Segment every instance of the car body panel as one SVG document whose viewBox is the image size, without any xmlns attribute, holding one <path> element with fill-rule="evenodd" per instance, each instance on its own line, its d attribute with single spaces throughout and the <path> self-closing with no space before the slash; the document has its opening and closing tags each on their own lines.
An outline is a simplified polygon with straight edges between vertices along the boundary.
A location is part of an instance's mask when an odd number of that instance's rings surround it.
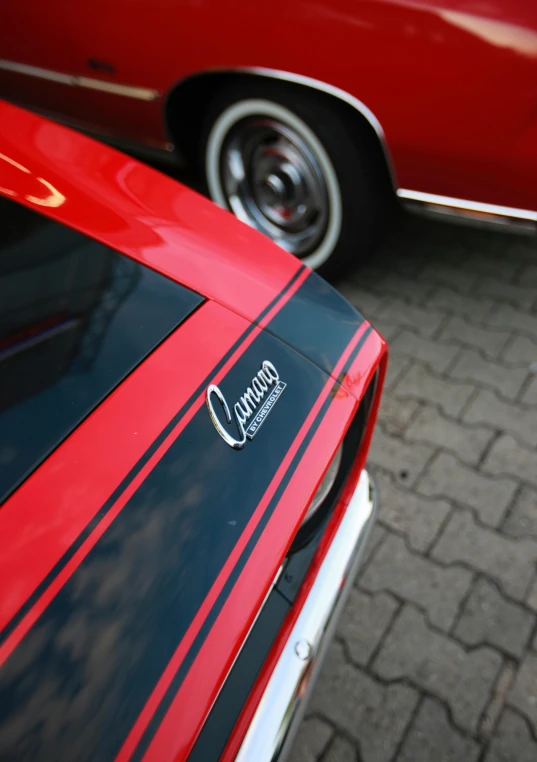
<svg viewBox="0 0 537 762">
<path fill-rule="evenodd" d="M 319 425 L 314 433 L 303 431 L 300 439 L 286 457 L 284 466 L 293 469 L 293 457 L 301 457 L 291 482 L 287 485 L 259 540 L 256 550 L 250 557 L 228 600 L 222 609 L 215 628 L 209 633 L 180 689 L 174 697 L 164 695 L 164 702 L 168 698 L 167 712 L 156 730 L 148 724 L 149 740 L 141 734 L 141 743 L 147 743 L 146 761 L 157 762 L 171 748 L 180 760 L 186 757 L 195 740 L 195 734 L 178 732 L 177 728 L 200 731 L 199 717 L 209 712 L 218 692 L 215 688 L 214 675 L 219 675 L 224 680 L 243 641 L 253 623 L 253 618 L 246 623 L 237 617 L 246 598 L 259 609 L 264 599 L 259 590 L 253 590 L 252 581 L 264 575 L 270 558 L 274 577 L 266 577 L 265 595 L 270 588 L 270 583 L 278 573 L 277 557 L 284 558 L 286 550 L 279 544 L 282 530 L 295 531 L 299 526 L 293 522 L 293 512 L 305 497 L 305 487 L 313 472 L 322 473 L 326 469 L 324 451 L 327 445 L 331 449 L 339 438 L 338 430 L 345 407 L 350 419 L 357 408 L 357 403 L 344 389 L 334 397 L 337 405 L 330 404 L 326 413 L 321 412 L 327 397 L 320 399 L 313 411 L 311 423 L 315 426 L 315 414 Z M 351 362 L 349 371 L 355 380 L 355 389 L 364 391 L 372 376 L 364 370 L 367 360 L 378 363 L 384 353 L 377 334 L 364 335 L 358 354 Z M 238 727 L 234 742 L 239 744 L 247 725 L 247 721 Z M 254 711 L 260 695 L 255 695 L 249 708 Z M 354 475 L 356 479 L 364 464 L 362 457 Z M 132 731 L 136 739 L 141 730 L 136 726 Z M 345 511 L 344 500 L 339 509 Z M 351 480 L 348 486 L 355 486 L 355 481 Z M 376 410 L 369 423 L 375 420 Z M 367 447 L 364 443 L 364 459 Z M 126 760 L 127 755 L 118 759 Z"/>
<path fill-rule="evenodd" d="M 207 298 L 105 397 L 1 506 L 0 513 L 0 707 L 0 758 L 21 759 L 186 759 L 291 544 L 309 504 L 364 395 L 387 351 L 383 340 L 338 293 L 271 243 L 200 197 L 159 174 L 81 136 L 0 103 L 0 194 L 77 230 L 166 276 Z M 214 426 L 206 406 L 207 386 L 216 383 L 233 405 L 266 359 L 273 363 L 286 386 L 257 435 L 238 451 L 228 446 Z M 251 251 L 267 253 L 267 263 L 249 257 Z M 357 479 L 366 453 L 365 445 L 355 465 Z M 368 422 L 367 443 L 375 415 Z"/>
<path fill-rule="evenodd" d="M 160 721 L 169 701 L 177 702 L 183 680 L 191 684 L 192 663 L 211 632 L 219 631 L 218 640 L 228 643 L 235 628 L 217 616 L 244 575 L 246 587 L 235 606 L 234 621 L 248 628 L 292 539 L 291 525 L 297 528 L 321 470 L 309 469 L 309 477 L 302 473 L 293 502 L 281 500 L 315 432 L 323 422 L 322 455 L 325 469 L 342 434 L 341 425 L 357 402 L 348 392 L 329 396 L 335 383 L 314 365 L 262 330 L 218 384 L 229 400 L 239 397 L 246 379 L 269 356 L 288 385 L 255 439 L 237 453 L 217 435 L 205 405 L 203 392 L 189 410 L 190 420 L 173 432 L 154 454 L 155 463 L 139 484 L 116 488 L 121 495 L 93 508 L 97 513 L 74 543 L 79 556 L 75 560 L 71 545 L 49 575 L 47 593 L 70 562 L 74 568 L 36 621 L 7 658 L 0 686 L 0 704 L 3 708 L 0 735 L 9 745 L 11 759 L 48 759 L 113 760 L 150 697 L 173 670 L 174 676 L 134 754 L 140 758 L 153 732 L 165 733 Z M 27 522 L 28 501 L 13 522 L 15 535 L 2 532 L 2 542 L 20 552 L 21 539 L 37 527 Z M 203 718 L 195 701 L 178 726 L 173 723 L 175 737 L 184 745 Z M 196 680 L 198 697 L 215 691 L 220 683 L 215 653 L 210 660 L 201 659 L 206 683 Z M 335 364 L 355 335 L 365 343 L 371 331 L 365 324 L 359 333 L 353 328 L 330 348 Z M 53 504 L 64 494 L 64 482 L 56 478 L 56 489 L 51 489 L 53 512 L 40 514 L 40 525 L 47 527 L 57 514 Z M 320 410 L 323 394 L 334 416 L 330 442 L 329 415 Z M 281 515 L 271 533 L 267 525 L 273 515 Z M 255 574 L 245 568 L 251 556 L 256 562 Z M 226 662 L 237 652 L 237 644 L 226 653 Z M 93 472 L 93 458 L 86 458 L 86 467 Z M 280 520 L 284 501 L 287 523 Z M 31 618 L 39 597 L 26 615 Z M 41 702 L 42 691 L 47 690 L 47 701 Z"/>
<path fill-rule="evenodd" d="M 69 38 L 71 24 L 68 0 L 58 0 L 48 7 L 34 3 L 30 0 L 6 0 L 0 4 L 1 58 L 17 63 L 23 70 L 7 71 L 0 68 L 0 96 L 15 100 L 21 97 L 25 103 L 32 103 L 34 107 L 64 114 L 67 119 L 76 119 L 80 117 L 81 93 L 74 88 L 69 88 L 69 98 L 64 97 L 77 62 L 75 50 Z M 55 75 L 45 79 L 22 72 L 39 70 L 43 65 L 45 60 L 47 69 Z M 29 44 L 28 34 L 31 34 L 31 44 Z M 47 28 L 47 35 L 41 32 Z"/>
<path fill-rule="evenodd" d="M 382 126 L 397 188 L 529 210 L 537 209 L 533 182 L 537 166 L 537 148 L 534 139 L 537 110 L 537 6 L 524 0 L 494 0 L 485 4 L 458 0 L 341 0 L 284 4 L 277 0 L 269 10 L 237 0 L 225 4 L 155 1 L 151 3 L 95 0 L 84 15 L 84 24 L 66 14 L 76 61 L 70 74 L 93 81 L 70 89 L 66 96 L 81 100 L 79 113 L 88 127 L 131 140 L 164 146 L 170 139 L 164 120 L 164 101 L 176 84 L 202 72 L 259 68 L 305 76 L 337 88 L 362 101 Z M 153 99 L 108 91 L 110 84 L 141 88 L 160 96 Z M 40 36 L 39 18 L 23 17 L 28 39 Z M 6 36 L 21 20 L 14 4 L 4 26 Z M 40 65 L 46 70 L 56 67 L 56 51 L 41 54 Z M 19 97 L 31 106 L 32 94 L 25 95 L 24 77 L 15 74 Z M 129 35 L 124 34 L 125 17 L 129 17 Z"/>
<path fill-rule="evenodd" d="M 156 386 L 169 366 L 177 364 L 176 348 L 187 333 L 200 348 L 200 321 L 229 322 L 234 334 L 242 319 L 209 301 L 151 355 L 89 418 L 7 502 L 0 513 L 3 578 L 13 580 L 3 590 L 4 639 L 0 649 L 0 661 L 5 662 L 0 683 L 4 712 L 0 736 L 9 741 L 10 759 L 65 758 L 75 751 L 78 759 L 113 759 L 122 737 L 126 736 L 119 758 L 140 758 L 148 746 L 148 759 L 185 759 L 298 527 L 305 508 L 343 435 L 342 422 L 351 418 L 358 399 L 326 377 L 313 364 L 296 354 L 294 362 L 310 367 L 307 398 L 302 385 L 286 400 L 287 389 L 254 444 L 264 443 L 265 455 L 283 459 L 258 505 L 250 501 L 251 485 L 264 490 L 259 469 L 235 471 L 232 460 L 241 457 L 217 436 L 204 406 L 204 382 L 178 420 L 179 395 L 176 389 L 163 396 L 175 414 L 132 467 L 132 462 L 148 442 L 146 420 L 163 416 L 161 399 L 140 406 L 140 385 Z M 383 352 L 382 341 L 363 323 L 333 370 L 339 374 L 350 354 L 348 372 L 358 398 L 376 364 L 364 363 L 357 350 L 370 351 L 369 362 Z M 224 387 L 237 372 L 234 393 L 243 381 L 238 365 L 249 366 L 258 341 L 292 358 L 293 351 L 261 331 L 239 360 L 209 378 Z M 227 561 L 209 589 L 196 598 L 195 589 L 209 585 L 207 568 L 219 553 L 198 555 L 203 571 L 198 581 L 192 567 L 201 545 L 216 542 Z M 203 491 L 208 483 L 230 500 L 230 488 L 236 491 L 233 516 L 219 510 Z M 191 489 L 185 490 L 184 469 L 164 460 L 177 445 L 200 465 L 189 462 Z M 306 417 L 289 447 L 281 425 L 296 419 L 297 391 Z M 158 470 L 162 462 L 176 486 L 163 503 L 156 495 L 163 485 Z M 201 451 L 190 433 L 203 426 Z M 251 447 L 250 465 L 267 462 Z M 210 530 L 203 541 L 202 514 L 206 514 Z M 40 701 L 40 687 L 48 686 L 47 702 Z M 177 526 L 177 509 L 182 502 L 185 513 Z M 217 342 L 209 331 L 208 354 Z M 221 548 L 227 537 L 233 552 Z M 127 451 L 118 464 L 114 453 Z M 183 597 L 190 612 L 180 610 Z M 254 510 L 249 520 L 241 512 Z M 125 430 L 125 411 L 131 425 Z M 135 499 L 135 513 L 127 514 Z M 200 469 L 208 471 L 200 481 Z"/>
<path fill-rule="evenodd" d="M 221 359 L 229 355 L 226 368 L 231 365 L 234 355 L 233 348 L 250 326 L 244 320 L 212 302 L 207 302 L 177 331 L 152 352 L 150 363 L 143 363 L 132 373 L 91 414 L 47 459 L 47 468 L 38 468 L 1 508 L 0 514 L 3 530 L 1 559 L 3 580 L 10 575 L 17 580 L 9 595 L 1 597 L 0 626 L 2 633 L 11 621 L 10 632 L 14 631 L 13 618 L 37 587 L 47 576 L 94 518 L 100 509 L 126 479 L 134 479 L 133 468 L 148 469 L 144 457 L 148 450 L 179 412 L 191 408 L 191 398 L 202 394 L 205 378 L 217 375 Z M 177 373 L 178 358 L 189 357 L 188 373 Z M 162 383 L 162 379 L 172 378 L 174 383 Z M 153 392 L 159 385 L 159 395 Z M 5 643 L 1 654 L 5 658 Z M 128 430 L 123 424 L 129 420 Z"/>
</svg>

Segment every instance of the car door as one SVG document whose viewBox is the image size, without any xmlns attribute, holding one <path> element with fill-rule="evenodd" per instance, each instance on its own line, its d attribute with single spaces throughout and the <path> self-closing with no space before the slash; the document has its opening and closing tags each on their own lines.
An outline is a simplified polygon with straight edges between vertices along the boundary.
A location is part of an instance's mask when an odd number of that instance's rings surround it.
<svg viewBox="0 0 537 762">
<path fill-rule="evenodd" d="M 82 25 L 74 14 L 69 18 L 70 27 L 69 34 L 75 53 L 75 68 L 80 87 L 81 113 L 86 128 L 95 133 L 117 138 L 122 142 L 144 143 L 163 148 L 169 139 L 163 131 L 163 104 L 157 60 L 166 58 L 166 52 L 158 42 L 161 25 L 174 22 L 180 2 L 170 4 L 169 0 L 113 0 L 92 0 L 91 4 L 86 0 L 77 0 L 77 7 L 85 18 Z"/>
<path fill-rule="evenodd" d="M 0 97 L 27 107 L 69 120 L 76 120 L 78 113 L 78 94 L 74 72 L 74 57 L 68 33 L 68 17 L 76 3 L 71 3 L 67 0 L 55 0 L 49 3 L 39 3 L 32 0 L 1 0 L 0 5 Z"/>
</svg>

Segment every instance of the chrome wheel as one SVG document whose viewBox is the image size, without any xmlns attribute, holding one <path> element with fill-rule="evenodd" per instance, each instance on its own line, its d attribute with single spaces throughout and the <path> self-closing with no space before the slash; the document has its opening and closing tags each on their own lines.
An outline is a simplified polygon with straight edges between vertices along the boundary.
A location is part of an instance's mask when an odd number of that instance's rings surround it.
<svg viewBox="0 0 537 762">
<path fill-rule="evenodd" d="M 220 115 L 213 126 L 208 140 L 206 158 L 206 173 L 210 192 L 213 199 L 233 212 L 239 219 L 272 238 L 275 242 L 313 267 L 319 266 L 329 257 L 337 241 L 341 225 L 341 202 L 338 182 L 330 160 L 322 145 L 308 125 L 287 109 L 269 101 L 247 100 L 232 105 Z"/>
<path fill-rule="evenodd" d="M 238 218 L 250 224 L 279 242 L 281 246 L 297 256 L 302 256 L 314 250 L 326 232 L 328 213 L 328 196 L 325 182 L 315 155 L 297 133 L 277 120 L 249 118 L 241 121 L 228 134 L 221 153 L 221 172 L 223 188 L 230 208 Z"/>
</svg>

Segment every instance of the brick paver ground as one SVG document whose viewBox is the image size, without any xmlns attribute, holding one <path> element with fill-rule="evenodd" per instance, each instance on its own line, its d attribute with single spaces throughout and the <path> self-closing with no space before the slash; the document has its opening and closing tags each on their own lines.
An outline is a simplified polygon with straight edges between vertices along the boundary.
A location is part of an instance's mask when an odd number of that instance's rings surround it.
<svg viewBox="0 0 537 762">
<path fill-rule="evenodd" d="M 537 248 L 532 240 L 499 233 L 466 229 L 402 216 L 374 263 L 346 278 L 338 287 L 389 340 L 391 349 L 388 378 L 369 464 L 381 493 L 379 523 L 327 659 L 293 751 L 293 762 L 537 762 Z"/>
</svg>

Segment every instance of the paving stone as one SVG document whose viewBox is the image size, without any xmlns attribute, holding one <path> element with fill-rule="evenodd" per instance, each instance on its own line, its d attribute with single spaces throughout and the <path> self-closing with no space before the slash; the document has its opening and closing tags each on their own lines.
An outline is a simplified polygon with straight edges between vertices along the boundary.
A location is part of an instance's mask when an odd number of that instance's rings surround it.
<svg viewBox="0 0 537 762">
<path fill-rule="evenodd" d="M 536 618 L 522 607 L 506 600 L 500 593 L 497 588 L 485 579 L 479 579 L 473 589 L 464 606 L 463 613 L 454 632 L 455 636 L 464 643 L 474 646 L 487 643 L 520 658 L 526 647 Z"/>
<path fill-rule="evenodd" d="M 415 304 L 419 304 L 428 299 L 433 289 L 431 285 L 423 282 L 415 278 L 406 277 L 400 273 L 395 273 L 387 270 L 383 279 L 379 287 L 382 293 L 398 299 L 405 299 Z"/>
<path fill-rule="evenodd" d="M 512 500 L 518 485 L 514 479 L 494 477 L 479 473 L 472 469 L 460 463 L 454 456 L 447 453 L 441 452 L 435 458 L 419 481 L 418 490 L 422 494 L 433 497 L 444 497 L 473 508 L 484 523 L 495 527 L 499 525 L 509 504 Z"/>
<path fill-rule="evenodd" d="M 466 564 L 496 580 L 505 594 L 519 601 L 523 601 L 526 589 L 533 578 L 535 564 L 537 560 L 537 544 L 530 541 L 515 540 L 488 529 L 477 526 L 471 514 L 465 511 L 458 511 L 453 513 L 438 542 L 432 552 L 433 557 L 442 562 L 450 564 L 459 562 Z"/>
<path fill-rule="evenodd" d="M 495 475 L 510 475 L 537 486 L 537 452 L 521 445 L 509 435 L 504 435 L 496 440 L 484 461 L 482 469 Z"/>
<path fill-rule="evenodd" d="M 464 295 L 446 287 L 440 287 L 434 293 L 433 297 L 428 301 L 431 307 L 436 309 L 440 308 L 447 311 L 470 319 L 476 322 L 480 322 L 485 320 L 494 305 L 492 300 L 484 298 L 476 299 L 471 295 Z"/>
<path fill-rule="evenodd" d="M 530 335 L 532 338 L 537 339 L 537 316 L 527 313 L 505 304 L 499 304 L 491 313 L 487 322 L 490 327 L 496 327 L 504 329 L 509 329 Z"/>
<path fill-rule="evenodd" d="M 377 480 L 379 491 L 379 518 L 381 522 L 396 532 L 405 536 L 413 549 L 422 552 L 427 551 L 434 541 L 451 508 L 449 502 L 439 499 L 430 499 L 417 494 L 413 491 L 400 489 L 394 486 L 389 478 L 379 474 Z"/>
<path fill-rule="evenodd" d="M 374 662 L 374 669 L 383 679 L 390 680 L 406 678 L 449 704 L 454 720 L 458 727 L 474 733 L 477 729 L 481 713 L 488 701 L 502 663 L 501 656 L 487 646 L 467 652 L 457 643 L 447 636 L 437 633 L 428 627 L 422 614 L 410 606 L 405 606 L 383 643 L 381 650 Z"/>
<path fill-rule="evenodd" d="M 513 257 L 505 256 L 503 251 L 501 256 L 493 256 L 490 251 L 475 251 L 465 264 L 468 270 L 484 275 L 489 275 L 499 278 L 504 282 L 509 282 L 520 268 L 520 261 Z M 497 239 L 501 240 L 500 235 Z"/>
<path fill-rule="evenodd" d="M 518 282 L 527 287 L 532 286 L 537 288 L 537 265 L 533 264 L 530 264 L 525 266 L 523 270 L 520 274 L 518 278 Z"/>
<path fill-rule="evenodd" d="M 419 279 L 428 283 L 447 286 L 456 291 L 468 292 L 473 290 L 476 283 L 479 277 L 476 273 L 463 268 L 440 264 L 436 261 L 427 265 L 420 273 Z"/>
<path fill-rule="evenodd" d="M 529 366 L 537 361 L 537 341 L 524 336 L 515 336 L 509 344 L 503 354 L 502 359 L 509 363 Z M 534 296 L 537 300 L 537 289 Z"/>
<path fill-rule="evenodd" d="M 463 420 L 472 423 L 479 423 L 488 425 L 500 430 L 510 432 L 519 439 L 531 446 L 537 446 L 537 409 L 533 411 L 514 403 L 509 403 L 502 400 L 493 392 L 486 390 L 479 390 L 476 396 L 464 411 Z"/>
<path fill-rule="evenodd" d="M 401 327 L 391 322 L 385 321 L 382 316 L 374 319 L 373 324 L 376 331 L 381 335 L 384 340 L 390 344 L 394 341 L 401 331 Z"/>
<path fill-rule="evenodd" d="M 428 258 L 423 256 L 423 252 L 416 251 L 416 249 L 412 242 L 412 234 L 409 239 L 394 228 L 385 240 L 384 244 L 379 250 L 375 259 L 382 271 L 383 276 L 379 282 L 382 286 L 388 270 L 393 277 L 398 275 L 406 280 L 416 278 L 423 268 Z M 370 265 L 365 268 L 366 275 L 369 275 Z M 361 276 L 362 268 L 358 272 L 358 276 Z"/>
<path fill-rule="evenodd" d="M 469 255 L 466 245 L 460 243 L 460 229 L 455 239 L 453 235 L 453 226 L 431 222 L 428 226 L 424 218 L 419 220 L 414 216 L 406 214 L 401 217 L 405 224 L 398 232 L 397 238 L 390 244 L 397 256 L 393 265 L 397 265 L 403 274 L 411 271 L 404 269 L 409 259 L 412 265 L 419 262 L 421 266 L 412 270 L 412 274 L 416 277 L 422 272 L 425 266 L 431 263 L 453 267 L 458 266 L 463 267 Z"/>
<path fill-rule="evenodd" d="M 447 344 L 442 344 L 433 339 L 426 339 L 408 330 L 404 330 L 392 341 L 390 349 L 393 354 L 398 354 L 419 360 L 438 373 L 443 373 L 453 361 L 459 351 L 458 347 Z"/>
<path fill-rule="evenodd" d="M 520 264 L 524 264 L 528 262 L 531 264 L 535 261 L 536 251 L 535 243 L 533 237 L 527 236 L 517 236 L 511 238 L 508 251 L 504 249 L 503 254 L 520 262 Z"/>
<path fill-rule="evenodd" d="M 377 293 L 386 276 L 387 272 L 390 268 L 388 264 L 382 261 L 382 251 L 378 251 L 376 257 L 355 270 L 350 275 L 351 281 L 364 290 L 373 290 Z"/>
<path fill-rule="evenodd" d="M 460 567 L 446 568 L 433 563 L 428 559 L 408 551 L 403 539 L 389 534 L 368 567 L 361 579 L 361 587 L 372 592 L 390 591 L 399 597 L 412 602 L 426 610 L 430 623 L 447 631 L 455 620 L 459 607 L 473 580 L 472 572 Z"/>
<path fill-rule="evenodd" d="M 370 559 L 376 551 L 376 550 L 387 534 L 387 532 L 383 527 L 376 523 L 369 538 L 361 559 L 361 569 L 363 569 L 368 563 Z"/>
<path fill-rule="evenodd" d="M 381 296 L 368 289 L 359 288 L 352 280 L 343 280 L 337 284 L 337 290 L 369 320 L 374 322 L 383 312 L 389 304 L 389 299 L 385 296 Z"/>
<path fill-rule="evenodd" d="M 537 405 L 537 375 L 535 375 L 530 381 L 529 385 L 527 387 L 524 391 L 520 398 L 522 402 L 528 405 Z"/>
<path fill-rule="evenodd" d="M 460 353 L 455 364 L 450 371 L 451 378 L 467 381 L 473 381 L 486 387 L 491 387 L 506 397 L 514 400 L 527 376 L 527 368 L 511 368 L 492 361 L 486 360 L 478 353 L 464 348 Z"/>
<path fill-rule="evenodd" d="M 506 708 L 503 713 L 494 738 L 491 743 L 484 762 L 534 762 L 537 758 L 537 744 L 532 737 L 526 721 L 510 709 Z"/>
<path fill-rule="evenodd" d="M 357 762 L 358 757 L 357 750 L 347 739 L 340 736 L 336 736 L 328 752 L 324 758 L 323 762 Z"/>
<path fill-rule="evenodd" d="M 529 589 L 526 598 L 526 604 L 535 611 L 537 611 L 537 578 L 536 578 Z"/>
<path fill-rule="evenodd" d="M 399 605 L 395 599 L 387 594 L 369 595 L 353 587 L 340 622 L 338 630 L 339 634 L 346 642 L 349 654 L 354 663 L 365 666 L 388 628 Z"/>
<path fill-rule="evenodd" d="M 471 465 L 477 465 L 486 449 L 494 436 L 492 430 L 479 426 L 468 426 L 451 420 L 445 417 L 434 408 L 425 405 L 418 412 L 406 430 L 405 435 L 406 440 L 418 442 L 424 442 L 434 447 L 443 447 L 456 453 L 459 459 Z"/>
<path fill-rule="evenodd" d="M 511 536 L 517 538 L 532 538 L 537 540 L 537 490 L 525 485 L 516 498 L 512 509 L 504 521 L 501 527 L 502 531 Z"/>
<path fill-rule="evenodd" d="M 486 708 L 479 730 L 479 735 L 484 738 L 489 738 L 493 734 L 506 703 L 507 698 L 515 679 L 517 668 L 516 663 L 509 659 L 505 659 L 503 664 L 493 690 L 491 698 Z"/>
<path fill-rule="evenodd" d="M 380 426 L 375 431 L 369 457 L 371 463 L 393 473 L 396 480 L 405 485 L 412 486 L 434 452 L 428 445 L 408 443 L 397 437 L 385 433 Z"/>
<path fill-rule="evenodd" d="M 497 358 L 511 336 L 510 332 L 498 330 L 491 330 L 472 324 L 458 316 L 453 316 L 445 326 L 439 337 L 442 341 L 456 342 L 462 346 L 469 346 L 481 351 L 493 358 Z"/>
<path fill-rule="evenodd" d="M 384 686 L 374 679 L 360 670 L 346 663 L 341 644 L 334 642 L 331 646 L 316 690 L 312 698 L 311 711 L 320 714 L 345 731 L 359 743 L 364 762 L 390 762 L 397 746 L 409 722 L 418 700 L 418 692 L 412 688 L 402 685 Z"/>
<path fill-rule="evenodd" d="M 432 310 L 409 304 L 403 300 L 391 297 L 388 305 L 383 311 L 381 317 L 384 322 L 391 323 L 399 327 L 407 327 L 413 329 L 419 333 L 429 337 L 433 335 L 438 329 L 443 321 L 445 316 L 443 312 L 435 312 Z"/>
<path fill-rule="evenodd" d="M 479 279 L 476 285 L 476 294 L 492 297 L 497 301 L 512 302 L 517 309 L 529 309 L 535 301 L 537 294 L 533 287 L 520 284 L 507 283 L 501 279 L 489 277 L 484 277 Z"/>
<path fill-rule="evenodd" d="M 406 373 L 411 366 L 411 361 L 407 358 L 401 355 L 394 355 L 390 354 L 388 359 L 386 375 L 384 385 L 384 395 L 387 395 L 391 390 Z"/>
<path fill-rule="evenodd" d="M 333 734 L 333 729 L 328 723 L 320 719 L 311 717 L 305 719 L 301 724 L 294 742 L 290 758 L 290 762 L 315 762 L 322 754 L 326 748 Z"/>
<path fill-rule="evenodd" d="M 533 727 L 534 732 L 537 732 L 537 655 L 528 651 L 519 669 L 515 682 L 508 699 L 508 703 L 517 709 L 526 717 Z"/>
<path fill-rule="evenodd" d="M 472 384 L 436 377 L 423 365 L 414 364 L 398 381 L 393 388 L 393 393 L 395 397 L 403 399 L 411 399 L 438 405 L 448 416 L 457 417 L 468 402 L 475 388 Z"/>
<path fill-rule="evenodd" d="M 391 395 L 384 395 L 381 400 L 378 419 L 389 434 L 402 435 L 419 408 L 420 404 L 413 400 L 401 400 L 397 399 Z"/>
<path fill-rule="evenodd" d="M 426 697 L 421 706 L 397 758 L 397 762 L 476 762 L 480 751 L 479 745 L 474 741 L 464 736 L 450 724 L 445 708 L 439 702 Z"/>
</svg>

